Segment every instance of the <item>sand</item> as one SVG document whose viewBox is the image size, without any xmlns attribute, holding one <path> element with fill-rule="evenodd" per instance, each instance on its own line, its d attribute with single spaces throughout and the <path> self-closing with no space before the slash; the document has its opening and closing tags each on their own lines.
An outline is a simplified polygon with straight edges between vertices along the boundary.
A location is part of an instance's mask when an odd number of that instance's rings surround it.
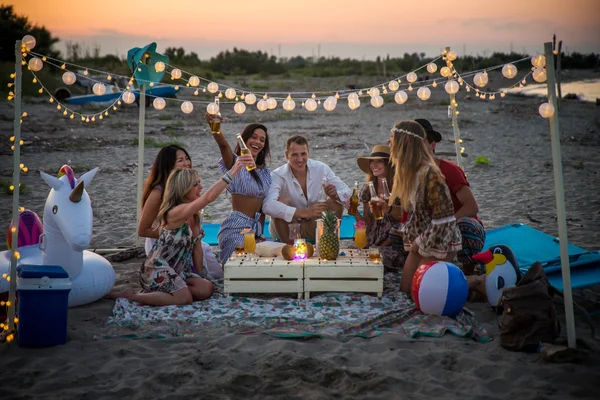
<svg viewBox="0 0 600 400">
<path fill-rule="evenodd" d="M 69 342 L 64 346 L 35 350 L 0 345 L 0 391 L 3 399 L 48 398 L 178 398 L 186 396 L 209 399 L 421 399 L 440 398 L 539 399 L 600 398 L 600 355 L 589 351 L 581 362 L 562 364 L 545 362 L 539 354 L 512 353 L 500 347 L 496 317 L 483 303 L 467 305 L 496 340 L 483 344 L 447 335 L 442 338 L 409 340 L 389 334 L 371 339 L 354 338 L 344 342 L 327 339 L 285 340 L 263 335 L 231 335 L 221 330 L 207 330 L 204 336 L 193 342 L 158 340 L 103 339 L 99 337 L 114 306 L 114 301 L 104 300 L 69 310 Z M 463 162 L 480 208 L 479 216 L 489 230 L 510 223 L 522 222 L 552 235 L 557 235 L 552 158 L 548 123 L 536 112 L 541 99 L 513 96 L 484 101 L 462 92 L 458 95 L 461 134 L 467 156 Z M 48 190 L 38 173 L 39 169 L 56 175 L 61 165 L 70 162 L 77 176 L 96 165 L 101 169 L 88 191 L 94 206 L 94 237 L 90 248 L 132 247 L 135 233 L 137 148 L 131 144 L 137 136 L 137 106 L 126 107 L 103 122 L 86 124 L 66 119 L 43 99 L 28 99 L 23 109 L 29 113 L 23 125 L 24 146 L 22 160 L 31 171 L 21 179 L 28 188 L 20 203 L 41 215 Z M 445 92 L 438 89 L 426 104 L 412 95 L 405 105 L 387 104 L 378 110 L 364 104 L 353 113 L 341 101 L 334 113 L 278 110 L 264 114 L 254 110 L 240 116 L 225 110 L 224 132 L 233 144 L 233 135 L 251 121 L 265 122 L 271 136 L 272 168 L 283 164 L 283 142 L 294 133 L 309 137 L 312 158 L 326 162 L 348 185 L 364 179 L 354 159 L 369 152 L 372 145 L 387 141 L 390 127 L 399 119 L 428 118 L 445 138 L 437 149 L 444 153 L 454 152 Z M 600 149 L 600 112 L 594 104 L 566 100 L 560 115 L 564 180 L 569 242 L 590 250 L 600 248 L 600 163 L 597 154 Z M 159 142 L 178 140 L 188 149 L 206 187 L 221 175 L 215 165 L 219 154 L 199 111 L 184 116 L 177 103 L 160 112 L 149 107 L 145 134 Z M 575 291 L 575 299 L 591 312 L 596 328 L 600 330 L 600 287 Z M 136 282 L 140 258 L 114 263 L 118 287 Z M 229 213 L 230 199 L 224 195 L 206 209 L 211 216 L 205 222 L 219 222 Z M 11 105 L 4 101 L 0 108 L 0 136 L 4 144 L 12 134 Z M 10 181 L 12 172 L 12 155 L 7 144 L 0 149 L 0 180 Z M 9 226 L 12 197 L 0 193 L 0 228 Z M 578 316 L 578 336 L 594 346 L 588 325 Z M 159 148 L 146 148 L 143 167 L 147 172 Z M 302 83 L 308 87 L 331 86 L 325 79 Z M 485 156 L 491 165 L 474 165 L 475 157 Z M 491 85 L 502 85 L 491 73 Z M 559 301 L 557 307 L 563 319 L 563 308 Z M 158 119 L 168 114 L 173 120 Z"/>
</svg>

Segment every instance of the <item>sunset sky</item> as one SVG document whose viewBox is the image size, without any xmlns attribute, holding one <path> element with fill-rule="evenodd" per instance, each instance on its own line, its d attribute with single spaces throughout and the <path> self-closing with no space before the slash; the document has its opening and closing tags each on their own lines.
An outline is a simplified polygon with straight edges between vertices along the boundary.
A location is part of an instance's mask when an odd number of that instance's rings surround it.
<svg viewBox="0 0 600 400">
<path fill-rule="evenodd" d="M 429 55 L 437 54 L 444 46 L 452 46 L 460 54 L 488 54 L 494 51 L 525 51 L 531 54 L 543 51 L 543 42 L 551 40 L 553 32 L 557 34 L 568 51 L 600 52 L 600 0 L 504 0 L 500 1 L 466 0 L 446 1 L 390 0 L 304 0 L 258 0 L 169 0 L 165 1 L 81 0 L 12 0 L 16 13 L 27 15 L 32 22 L 45 26 L 62 40 L 58 48 L 64 52 L 64 41 L 69 40 L 81 43 L 90 48 L 99 44 L 102 53 L 123 56 L 129 48 L 157 41 L 159 52 L 170 46 L 184 47 L 188 51 L 196 51 L 202 59 L 207 59 L 221 51 L 235 47 L 253 50 L 261 50 L 284 57 L 318 55 L 373 59 L 379 55 L 401 56 L 405 52 L 425 52 Z"/>
</svg>

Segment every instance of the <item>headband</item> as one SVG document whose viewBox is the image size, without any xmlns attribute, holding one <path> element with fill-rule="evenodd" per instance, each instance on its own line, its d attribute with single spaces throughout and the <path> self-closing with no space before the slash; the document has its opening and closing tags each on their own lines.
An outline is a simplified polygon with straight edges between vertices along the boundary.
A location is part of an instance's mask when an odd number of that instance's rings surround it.
<svg viewBox="0 0 600 400">
<path fill-rule="evenodd" d="M 417 138 L 421 140 L 425 139 L 423 137 L 419 135 L 404 129 L 400 129 L 395 127 L 391 129 L 391 132 L 398 133 L 403 133 Z"/>
</svg>

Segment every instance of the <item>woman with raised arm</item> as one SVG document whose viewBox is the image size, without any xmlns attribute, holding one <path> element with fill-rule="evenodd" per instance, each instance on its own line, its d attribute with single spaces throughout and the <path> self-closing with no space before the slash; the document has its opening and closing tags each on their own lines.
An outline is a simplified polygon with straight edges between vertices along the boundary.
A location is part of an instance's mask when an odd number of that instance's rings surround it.
<svg viewBox="0 0 600 400">
<path fill-rule="evenodd" d="M 240 135 L 241 141 L 237 139 L 236 147 L 232 150 L 231 146 L 220 129 L 210 129 L 221 153 L 221 158 L 218 163 L 221 171 L 226 171 L 233 166 L 243 150 L 248 149 L 251 156 L 254 161 L 253 165 L 241 171 L 227 187 L 228 192 L 232 195 L 232 210 L 229 216 L 222 222 L 218 237 L 221 264 L 225 264 L 228 259 L 237 247 L 243 247 L 244 237 L 240 232 L 247 227 L 253 230 L 257 238 L 264 238 L 263 234 L 264 216 L 262 212 L 263 200 L 267 196 L 271 182 L 271 174 L 266 162 L 270 157 L 269 138 L 266 126 L 259 124 L 253 123 L 246 126 Z M 220 115 L 212 115 L 207 113 L 206 118 L 209 124 L 224 120 Z"/>
<path fill-rule="evenodd" d="M 110 297 L 116 298 L 121 297 L 146 305 L 153 305 L 157 306 L 190 304 L 194 301 L 208 299 L 213 294 L 213 284 L 192 271 L 192 263 L 196 266 L 203 266 L 202 258 L 201 233 L 199 221 L 199 212 L 218 197 L 233 180 L 238 173 L 247 166 L 253 165 L 254 161 L 250 156 L 237 157 L 236 162 L 228 172 L 202 196 L 198 171 L 188 168 L 178 168 L 172 171 L 167 181 L 162 202 L 158 214 L 160 225 L 160 235 L 140 270 L 140 282 L 143 292 L 137 294 L 132 287 L 118 293 L 111 293 Z M 195 272 L 201 272 L 198 267 Z"/>
</svg>

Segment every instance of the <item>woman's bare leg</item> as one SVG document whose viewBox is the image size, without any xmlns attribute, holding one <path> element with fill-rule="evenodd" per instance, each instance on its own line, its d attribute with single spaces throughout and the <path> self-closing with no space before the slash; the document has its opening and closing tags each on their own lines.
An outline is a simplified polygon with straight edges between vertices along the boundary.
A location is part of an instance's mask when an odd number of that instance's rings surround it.
<svg viewBox="0 0 600 400">
<path fill-rule="evenodd" d="M 157 292 L 150 292 L 136 293 L 131 287 L 119 292 L 112 292 L 106 297 L 113 298 L 123 298 L 145 305 L 157 306 L 176 305 L 182 305 L 191 304 L 193 300 L 192 294 L 188 288 L 181 289 L 173 293 Z"/>
<path fill-rule="evenodd" d="M 194 301 L 200 301 L 205 300 L 211 297 L 214 291 L 214 285 L 209 281 L 205 279 L 199 278 L 190 278 L 185 281 L 191 293 Z"/>
</svg>

